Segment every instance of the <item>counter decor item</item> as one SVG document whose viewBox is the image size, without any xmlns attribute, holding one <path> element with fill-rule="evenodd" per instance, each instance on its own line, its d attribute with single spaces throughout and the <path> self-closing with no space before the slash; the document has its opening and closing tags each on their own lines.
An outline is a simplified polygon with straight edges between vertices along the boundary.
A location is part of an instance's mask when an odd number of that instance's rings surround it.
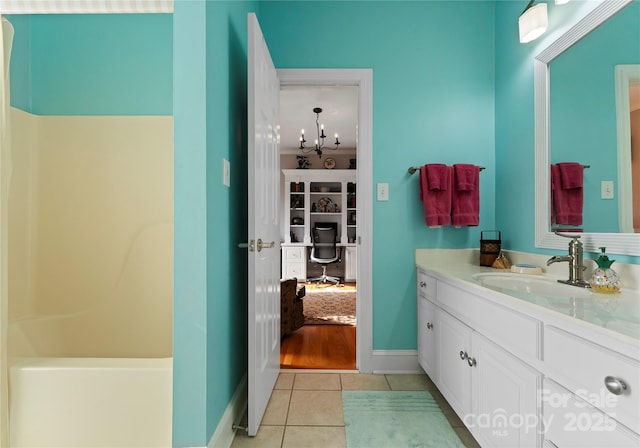
<svg viewBox="0 0 640 448">
<path fill-rule="evenodd" d="M 509 269 L 511 268 L 511 264 L 505 254 L 501 251 L 495 261 L 493 262 L 492 267 L 498 269 Z"/>
<path fill-rule="evenodd" d="M 590 280 L 590 285 L 593 291 L 601 293 L 615 293 L 620 291 L 620 280 L 617 273 L 611 267 L 615 260 L 610 260 L 606 254 L 606 247 L 600 247 L 601 253 L 598 258 L 594 259 L 598 266 L 594 271 Z"/>
<path fill-rule="evenodd" d="M 498 257 L 500 253 L 501 249 L 501 232 L 497 230 L 492 230 L 490 231 L 481 231 L 480 248 L 480 266 L 486 266 L 491 267 Z M 485 239 L 484 234 L 486 232 L 493 232 L 495 235 L 495 239 Z"/>
</svg>

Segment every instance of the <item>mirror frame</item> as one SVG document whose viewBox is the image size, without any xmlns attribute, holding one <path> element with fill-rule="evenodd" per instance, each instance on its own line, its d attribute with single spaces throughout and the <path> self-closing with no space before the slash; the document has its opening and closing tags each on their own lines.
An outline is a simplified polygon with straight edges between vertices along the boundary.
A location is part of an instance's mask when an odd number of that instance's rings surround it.
<svg viewBox="0 0 640 448">
<path fill-rule="evenodd" d="M 552 233 L 549 228 L 551 212 L 550 196 L 549 143 L 549 85 L 550 81 L 549 64 L 566 50 L 623 8 L 633 0 L 605 0 L 601 3 L 534 58 L 534 92 L 535 114 L 535 247 L 566 250 L 567 240 Z M 621 255 L 640 256 L 640 234 L 606 233 L 580 233 L 585 252 L 599 252 L 599 247 L 606 246 L 608 253 Z"/>
</svg>

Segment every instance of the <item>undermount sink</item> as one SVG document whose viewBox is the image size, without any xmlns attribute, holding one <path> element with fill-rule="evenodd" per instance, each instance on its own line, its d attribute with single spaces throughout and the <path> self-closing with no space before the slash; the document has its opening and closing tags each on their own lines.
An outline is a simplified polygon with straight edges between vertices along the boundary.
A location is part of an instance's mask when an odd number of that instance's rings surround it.
<svg viewBox="0 0 640 448">
<path fill-rule="evenodd" d="M 561 298 L 590 298 L 594 294 L 588 289 L 567 285 L 560 283 L 555 279 L 536 275 L 531 275 L 507 273 L 480 273 L 472 276 L 476 281 L 483 286 L 512 295 L 519 295 L 523 293 L 546 297 Z"/>
</svg>

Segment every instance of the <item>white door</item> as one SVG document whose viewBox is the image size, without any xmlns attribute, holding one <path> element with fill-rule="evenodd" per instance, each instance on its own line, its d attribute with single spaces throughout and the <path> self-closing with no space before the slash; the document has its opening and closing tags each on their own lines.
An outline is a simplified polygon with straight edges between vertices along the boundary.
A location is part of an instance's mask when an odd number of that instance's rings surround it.
<svg viewBox="0 0 640 448">
<path fill-rule="evenodd" d="M 279 198 L 279 184 L 280 180 L 278 124 L 279 118 L 279 80 L 255 14 L 249 13 L 248 18 L 248 234 L 249 242 L 248 269 L 248 435 L 255 436 L 279 373 L 280 359 L 280 307 Z"/>
</svg>

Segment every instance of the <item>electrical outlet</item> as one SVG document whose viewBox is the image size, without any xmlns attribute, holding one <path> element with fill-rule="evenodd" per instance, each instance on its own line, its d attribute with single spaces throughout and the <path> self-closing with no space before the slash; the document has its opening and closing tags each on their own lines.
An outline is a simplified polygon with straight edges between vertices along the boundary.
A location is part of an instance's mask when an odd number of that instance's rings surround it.
<svg viewBox="0 0 640 448">
<path fill-rule="evenodd" d="M 612 181 L 601 181 L 601 199 L 614 199 L 614 182 Z"/>
<path fill-rule="evenodd" d="M 377 200 L 380 201 L 388 201 L 389 199 L 389 184 L 387 183 L 378 183 L 377 186 Z"/>
</svg>

